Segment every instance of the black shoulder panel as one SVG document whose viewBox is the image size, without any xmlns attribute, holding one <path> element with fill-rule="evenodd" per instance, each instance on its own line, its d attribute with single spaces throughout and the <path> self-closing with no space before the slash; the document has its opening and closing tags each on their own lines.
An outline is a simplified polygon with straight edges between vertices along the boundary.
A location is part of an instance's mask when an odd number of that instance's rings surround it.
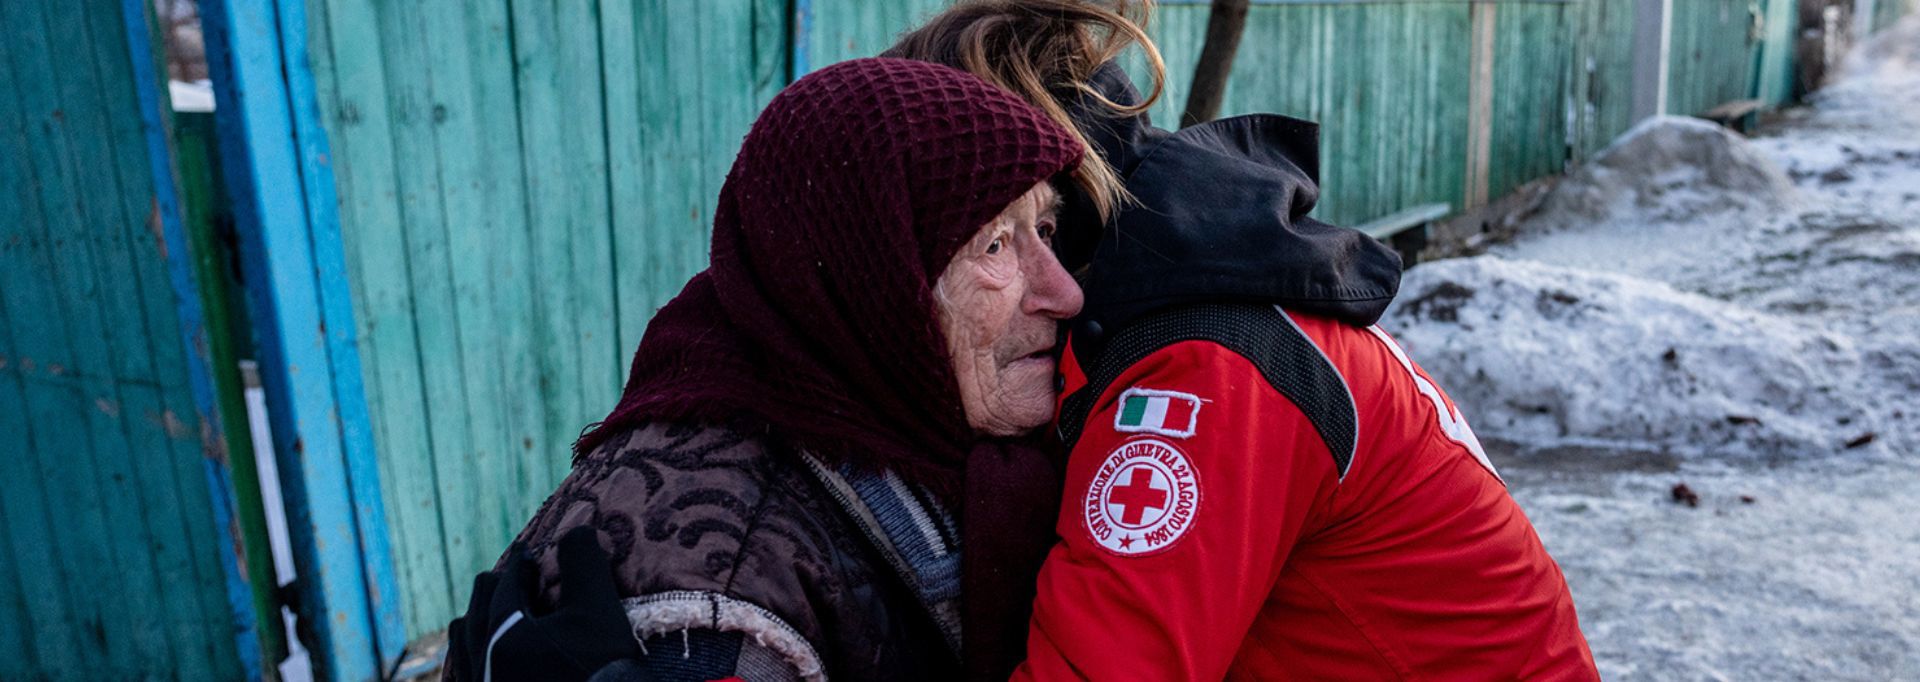
<svg viewBox="0 0 1920 682">
<path fill-rule="evenodd" d="M 1088 372 L 1089 384 L 1065 399 L 1059 421 L 1059 433 L 1069 451 L 1077 441 L 1095 402 L 1125 370 L 1161 348 L 1183 341 L 1202 340 L 1215 342 L 1251 361 L 1269 384 L 1303 411 L 1327 445 L 1340 476 L 1344 478 L 1357 446 L 1357 410 L 1348 385 L 1329 359 L 1282 310 L 1267 304 L 1201 304 L 1178 307 L 1149 315 L 1114 335 L 1104 346 Z"/>
</svg>

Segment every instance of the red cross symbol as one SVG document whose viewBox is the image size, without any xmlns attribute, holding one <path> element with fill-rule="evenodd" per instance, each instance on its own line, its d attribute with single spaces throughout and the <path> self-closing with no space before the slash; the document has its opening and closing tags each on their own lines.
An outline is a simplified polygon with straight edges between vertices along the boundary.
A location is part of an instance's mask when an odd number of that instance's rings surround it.
<svg viewBox="0 0 1920 682">
<path fill-rule="evenodd" d="M 1122 506 L 1122 516 L 1121 523 L 1127 525 L 1138 525 L 1147 508 L 1164 509 L 1169 495 L 1167 490 L 1152 487 L 1153 471 L 1147 467 L 1137 467 L 1132 470 L 1128 484 L 1111 489 L 1108 498 L 1108 503 Z"/>
</svg>

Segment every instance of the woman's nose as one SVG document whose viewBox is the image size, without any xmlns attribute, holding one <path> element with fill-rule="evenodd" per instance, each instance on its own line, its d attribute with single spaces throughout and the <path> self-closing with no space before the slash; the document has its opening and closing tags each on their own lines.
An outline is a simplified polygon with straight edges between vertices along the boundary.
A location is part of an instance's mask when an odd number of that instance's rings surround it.
<svg viewBox="0 0 1920 682">
<path fill-rule="evenodd" d="M 1056 319 L 1068 319 L 1078 314 L 1084 303 L 1083 292 L 1078 284 L 1061 264 L 1051 249 L 1041 249 L 1033 258 L 1028 274 L 1030 284 L 1023 305 L 1027 313 L 1044 315 Z"/>
</svg>

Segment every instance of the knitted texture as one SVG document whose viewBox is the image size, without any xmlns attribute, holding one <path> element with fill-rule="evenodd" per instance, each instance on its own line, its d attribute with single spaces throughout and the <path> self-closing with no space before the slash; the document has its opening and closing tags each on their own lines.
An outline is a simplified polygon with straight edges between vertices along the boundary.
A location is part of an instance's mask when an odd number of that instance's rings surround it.
<svg viewBox="0 0 1920 682">
<path fill-rule="evenodd" d="M 581 453 L 649 419 L 703 419 L 762 428 L 829 461 L 887 468 L 945 494 L 958 493 L 961 467 L 977 440 L 965 421 L 931 289 L 957 251 L 983 225 L 1031 187 L 1073 167 L 1083 150 L 1069 134 L 1017 97 L 958 70 L 928 63 L 893 59 L 860 59 L 830 66 L 798 80 L 773 99 L 754 124 L 723 187 L 715 217 L 711 264 L 649 323 L 619 406 L 576 445 Z"/>
</svg>

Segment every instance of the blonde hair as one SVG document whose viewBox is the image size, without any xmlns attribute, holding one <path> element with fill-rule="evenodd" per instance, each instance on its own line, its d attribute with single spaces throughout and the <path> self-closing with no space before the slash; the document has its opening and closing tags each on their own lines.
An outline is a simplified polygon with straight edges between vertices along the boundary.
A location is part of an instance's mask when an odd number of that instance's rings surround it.
<svg viewBox="0 0 1920 682">
<path fill-rule="evenodd" d="M 1142 113 L 1164 92 L 1165 63 L 1144 29 L 1152 0 L 1135 3 L 1119 0 L 1110 6 L 1090 0 L 962 0 L 906 35 L 880 56 L 928 61 L 961 69 L 1023 97 L 1074 136 L 1087 149 L 1084 159 L 1072 173 L 1103 221 L 1131 197 L 1115 170 L 1088 142 L 1059 99 L 1068 92 L 1083 93 L 1122 116 Z M 1153 78 L 1151 93 L 1140 103 L 1128 106 L 1111 101 L 1087 84 L 1095 70 L 1134 44 L 1141 45 Z"/>
</svg>

